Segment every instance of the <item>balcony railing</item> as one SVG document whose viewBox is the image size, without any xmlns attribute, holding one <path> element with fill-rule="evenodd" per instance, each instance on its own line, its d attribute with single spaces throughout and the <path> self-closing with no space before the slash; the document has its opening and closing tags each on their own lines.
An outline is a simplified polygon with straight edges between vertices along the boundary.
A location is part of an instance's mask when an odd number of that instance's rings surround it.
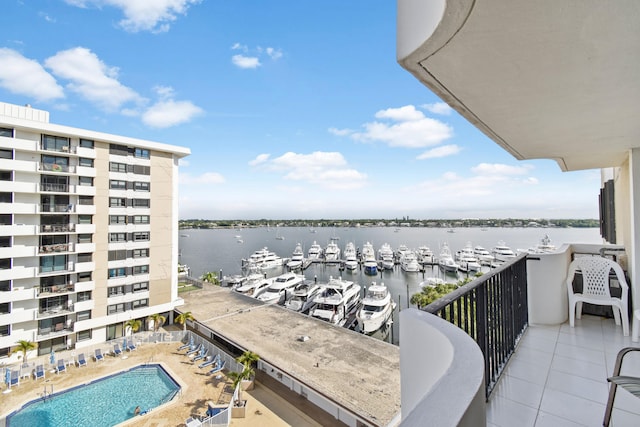
<svg viewBox="0 0 640 427">
<path fill-rule="evenodd" d="M 76 148 L 75 146 L 61 145 L 56 146 L 56 144 L 41 144 L 41 149 L 45 151 L 53 151 L 63 153 L 74 153 L 76 152 Z"/>
<path fill-rule="evenodd" d="M 40 251 L 38 252 L 42 254 L 45 253 L 69 252 L 73 251 L 73 243 L 63 243 L 59 244 L 53 244 L 40 246 Z"/>
<path fill-rule="evenodd" d="M 44 308 L 40 308 L 38 314 L 38 318 L 41 318 L 53 316 L 58 316 L 65 315 L 73 313 L 73 305 L 69 304 L 64 305 L 52 306 Z"/>
<path fill-rule="evenodd" d="M 59 323 L 50 327 L 40 328 L 38 330 L 38 339 L 52 338 L 59 335 L 63 335 L 74 331 L 73 323 L 70 321 L 68 325 L 64 323 Z"/>
<path fill-rule="evenodd" d="M 73 210 L 73 204 L 41 204 L 40 207 L 40 212 L 43 213 L 65 213 L 72 212 Z"/>
<path fill-rule="evenodd" d="M 47 233 L 52 232 L 58 232 L 56 233 L 65 232 L 73 232 L 75 229 L 75 224 L 48 224 L 46 225 L 41 225 L 41 232 Z"/>
<path fill-rule="evenodd" d="M 40 185 L 40 190 L 46 192 L 69 192 L 69 185 L 65 184 L 54 184 L 44 183 Z"/>
<path fill-rule="evenodd" d="M 52 163 L 41 163 L 40 166 L 40 170 L 42 171 L 53 172 L 61 172 L 74 173 L 75 171 L 75 167 L 73 166 L 64 165 Z"/>
<path fill-rule="evenodd" d="M 74 287 L 73 283 L 68 283 L 70 284 L 66 284 L 47 286 L 40 286 L 39 291 L 38 297 L 45 297 L 50 296 L 54 294 L 69 293 L 74 292 Z"/>
<path fill-rule="evenodd" d="M 526 255 L 519 255 L 513 262 L 505 264 L 454 291 L 424 308 L 428 312 L 443 318 L 459 327 L 475 340 L 484 355 L 485 365 L 485 381 L 486 395 L 488 399 L 515 347 L 528 325 L 527 276 Z"/>
</svg>

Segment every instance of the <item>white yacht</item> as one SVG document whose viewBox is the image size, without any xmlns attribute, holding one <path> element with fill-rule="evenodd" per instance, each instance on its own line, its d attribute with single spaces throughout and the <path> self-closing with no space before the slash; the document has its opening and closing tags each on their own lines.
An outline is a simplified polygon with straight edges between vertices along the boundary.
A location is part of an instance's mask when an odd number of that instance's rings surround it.
<svg viewBox="0 0 640 427">
<path fill-rule="evenodd" d="M 444 242 L 439 255 L 438 263 L 440 270 L 446 273 L 457 273 L 459 266 L 455 262 L 453 258 L 450 250 L 446 242 Z"/>
<path fill-rule="evenodd" d="M 316 318 L 323 320 L 338 326 L 344 326 L 350 314 L 356 310 L 360 301 L 360 296 L 361 286 L 356 284 L 352 281 L 330 278 L 328 283 L 321 285 L 321 290 L 314 299 L 316 305 L 311 311 L 311 315 Z"/>
<path fill-rule="evenodd" d="M 401 244 L 396 251 L 395 256 L 399 259 L 403 256 L 404 252 L 405 252 L 409 249 L 408 248 L 405 244 Z"/>
<path fill-rule="evenodd" d="M 494 259 L 493 256 L 490 251 L 481 246 L 475 246 L 474 249 L 474 254 L 478 260 L 481 265 L 491 265 Z"/>
<path fill-rule="evenodd" d="M 417 257 L 414 251 L 410 250 L 406 250 L 400 260 L 400 264 L 403 271 L 412 273 L 420 271 L 420 265 L 417 260 Z"/>
<path fill-rule="evenodd" d="M 429 277 L 424 280 L 424 281 L 420 282 L 419 286 L 420 288 L 429 287 L 436 287 L 434 286 L 445 284 L 445 282 L 442 278 L 434 277 Z"/>
<path fill-rule="evenodd" d="M 291 297 L 293 290 L 296 286 L 304 281 L 304 276 L 299 274 L 289 272 L 281 275 L 274 278 L 272 282 L 257 298 L 259 300 L 266 303 L 277 303 L 282 304 Z"/>
<path fill-rule="evenodd" d="M 322 288 L 312 280 L 305 280 L 294 288 L 291 294 L 291 298 L 285 302 L 285 307 L 293 311 L 304 313 L 306 313 L 315 306 L 314 298 Z"/>
<path fill-rule="evenodd" d="M 504 241 L 499 241 L 496 246 L 493 247 L 492 251 L 493 257 L 494 255 L 495 260 L 502 262 L 508 261 L 516 256 L 512 249 L 506 245 Z"/>
<path fill-rule="evenodd" d="M 460 270 L 464 272 L 476 272 L 480 270 L 481 266 L 479 262 L 477 257 L 475 256 L 472 244 L 469 241 L 464 248 L 460 250 L 456 251 L 455 259 L 458 265 Z"/>
<path fill-rule="evenodd" d="M 297 244 L 292 254 L 291 258 L 287 264 L 287 267 L 292 270 L 298 269 L 302 267 L 304 260 L 304 254 L 301 243 L 297 243 Z"/>
<path fill-rule="evenodd" d="M 529 248 L 526 252 L 535 254 L 556 252 L 557 249 L 556 246 L 551 243 L 551 240 L 546 233 L 541 240 L 539 244 L 532 248 Z"/>
<path fill-rule="evenodd" d="M 363 245 L 362 256 L 365 274 L 373 275 L 377 275 L 377 262 L 375 256 L 375 252 L 373 246 L 370 242 L 367 242 Z"/>
<path fill-rule="evenodd" d="M 378 259 L 382 268 L 390 270 L 394 268 L 394 254 L 390 244 L 384 243 L 378 251 Z"/>
<path fill-rule="evenodd" d="M 427 246 L 423 245 L 419 247 L 417 253 L 418 262 L 421 264 L 428 264 L 430 265 L 434 263 L 434 258 L 432 250 Z"/>
<path fill-rule="evenodd" d="M 358 266 L 357 254 L 354 242 L 348 242 L 345 247 L 344 253 L 345 261 L 344 265 L 347 270 L 356 270 Z"/>
<path fill-rule="evenodd" d="M 322 248 L 315 240 L 312 245 L 309 247 L 308 254 L 308 259 L 314 261 L 314 262 L 320 260 L 323 254 Z"/>
<path fill-rule="evenodd" d="M 236 292 L 255 298 L 259 297 L 271 284 L 273 281 L 272 277 L 268 279 L 261 275 L 255 275 L 255 277 L 246 281 L 232 290 Z"/>
<path fill-rule="evenodd" d="M 367 290 L 366 294 L 362 301 L 362 306 L 356 315 L 361 332 L 367 334 L 371 334 L 391 322 L 392 315 L 396 305 L 392 299 L 387 287 L 382 283 L 378 285 L 374 282 Z"/>
<path fill-rule="evenodd" d="M 340 253 L 341 253 L 340 249 L 333 239 L 332 240 L 327 246 L 324 253 L 325 255 L 325 261 L 328 262 L 338 262 L 340 259 Z"/>
<path fill-rule="evenodd" d="M 271 251 L 269 251 L 267 247 L 263 247 L 265 248 L 256 251 L 247 259 L 243 259 L 243 267 L 256 270 L 265 270 L 269 269 L 284 266 L 285 260 Z"/>
</svg>

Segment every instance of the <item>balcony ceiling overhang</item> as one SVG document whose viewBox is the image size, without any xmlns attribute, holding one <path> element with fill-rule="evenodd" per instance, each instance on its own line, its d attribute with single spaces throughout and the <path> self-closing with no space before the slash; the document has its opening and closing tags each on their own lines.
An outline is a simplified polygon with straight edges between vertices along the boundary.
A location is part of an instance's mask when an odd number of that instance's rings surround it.
<svg viewBox="0 0 640 427">
<path fill-rule="evenodd" d="M 627 159 L 629 149 L 640 146 L 640 0 L 603 1 L 599 0 L 429 0 L 398 0 L 398 24 L 397 55 L 400 64 L 474 125 L 518 159 L 548 158 L 556 160 L 564 171 L 619 166 Z"/>
</svg>

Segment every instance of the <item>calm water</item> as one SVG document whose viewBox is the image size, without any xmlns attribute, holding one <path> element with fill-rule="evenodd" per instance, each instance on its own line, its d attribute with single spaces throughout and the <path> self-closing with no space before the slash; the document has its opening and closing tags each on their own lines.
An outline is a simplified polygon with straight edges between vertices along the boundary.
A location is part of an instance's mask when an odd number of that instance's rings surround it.
<svg viewBox="0 0 640 427">
<path fill-rule="evenodd" d="M 366 242 L 372 243 L 376 252 L 385 241 L 395 250 L 402 244 L 413 250 L 422 245 L 429 246 L 437 258 L 441 244 L 446 242 L 453 253 L 462 248 L 469 242 L 474 246 L 482 246 L 490 250 L 501 240 L 514 250 L 535 247 L 546 233 L 557 247 L 565 243 L 602 243 L 598 228 L 577 229 L 563 228 L 456 228 L 452 234 L 443 228 L 407 228 L 377 227 L 355 228 L 316 228 L 314 233 L 308 228 L 282 227 L 277 230 L 273 228 L 194 230 L 180 230 L 180 262 L 189 266 L 193 277 L 199 277 L 207 271 L 221 272 L 225 275 L 241 274 L 241 260 L 250 256 L 254 251 L 266 247 L 283 257 L 289 258 L 298 242 L 302 244 L 306 256 L 309 247 L 315 241 L 324 248 L 332 238 L 340 238 L 337 242 L 342 252 L 348 241 L 353 242 L 360 250 Z M 424 273 L 405 273 L 398 266 L 392 271 L 385 271 L 375 276 L 367 276 L 360 270 L 341 272 L 337 265 L 312 264 L 304 273 L 309 280 L 316 276 L 320 282 L 328 280 L 329 276 L 339 276 L 356 282 L 363 286 L 369 286 L 372 281 L 385 282 L 399 307 L 407 307 L 409 297 L 420 290 L 419 284 L 427 277 L 445 278 L 449 282 L 456 282 L 457 276 L 444 277 L 437 267 L 428 267 Z M 393 341 L 397 342 L 397 320 L 393 329 Z M 270 276 L 282 273 L 278 268 L 269 271 Z M 238 243 L 237 236 L 241 236 L 242 243 Z M 278 241 L 277 236 L 285 238 Z M 465 277 L 461 272 L 459 278 Z"/>
<path fill-rule="evenodd" d="M 143 411 L 154 408 L 168 400 L 180 388 L 165 372 L 161 367 L 152 365 L 138 367 L 53 396 L 44 401 L 40 400 L 29 404 L 8 419 L 7 426 L 31 426 L 35 427 L 56 426 L 111 426 L 124 422 L 132 417 L 136 406 L 140 406 Z"/>
</svg>

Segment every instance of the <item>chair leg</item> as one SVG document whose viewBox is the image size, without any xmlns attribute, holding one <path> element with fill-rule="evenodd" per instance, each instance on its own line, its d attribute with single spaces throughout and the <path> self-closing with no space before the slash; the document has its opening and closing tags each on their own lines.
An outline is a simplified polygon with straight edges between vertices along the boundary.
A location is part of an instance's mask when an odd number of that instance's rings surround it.
<svg viewBox="0 0 640 427">
<path fill-rule="evenodd" d="M 621 324 L 620 313 L 621 309 L 620 307 L 612 306 L 612 309 L 614 317 L 615 322 L 617 326 L 620 326 Z"/>
<path fill-rule="evenodd" d="M 582 302 L 580 301 L 576 303 L 576 317 L 577 319 L 581 319 L 582 307 Z"/>
<path fill-rule="evenodd" d="M 627 310 L 625 306 L 624 310 L 622 307 L 620 310 L 621 319 L 622 323 L 623 333 L 624 336 L 629 336 L 629 327 L 628 308 Z"/>
<path fill-rule="evenodd" d="M 575 318 L 576 304 L 574 303 L 570 303 L 569 306 L 569 316 L 570 326 L 573 328 L 575 324 Z"/>
</svg>

